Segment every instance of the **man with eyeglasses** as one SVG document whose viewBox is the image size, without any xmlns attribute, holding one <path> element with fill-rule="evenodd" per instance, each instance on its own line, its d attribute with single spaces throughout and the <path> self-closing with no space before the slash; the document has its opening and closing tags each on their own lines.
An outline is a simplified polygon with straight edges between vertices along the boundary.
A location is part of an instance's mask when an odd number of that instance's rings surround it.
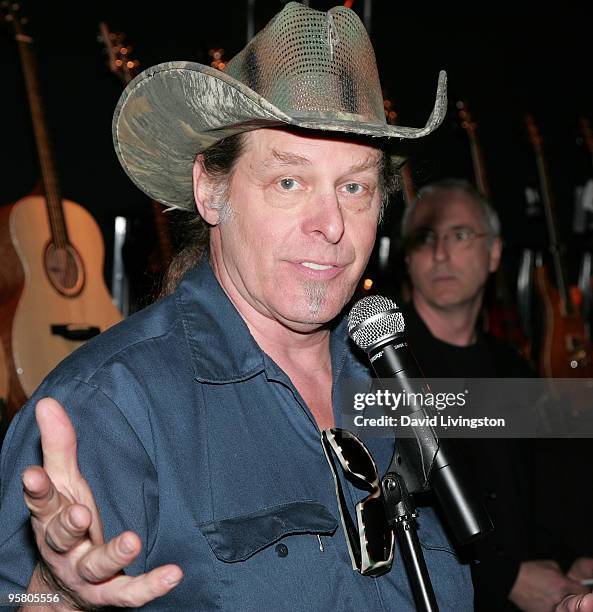
<svg viewBox="0 0 593 612">
<path fill-rule="evenodd" d="M 531 368 L 511 347 L 480 331 L 477 326 L 488 278 L 499 266 L 502 248 L 499 217 L 487 200 L 467 180 L 447 179 L 422 187 L 401 221 L 407 268 L 411 285 L 411 301 L 404 309 L 407 339 L 425 375 L 429 378 L 528 378 L 534 376 Z M 566 595 L 584 593 L 587 589 L 579 583 L 593 570 L 593 559 L 578 559 L 566 574 L 554 560 L 529 560 L 529 540 L 532 524 L 531 475 L 527 447 L 517 440 L 493 439 L 466 439 L 456 441 L 467 464 L 483 494 L 484 501 L 493 519 L 495 530 L 471 550 L 476 610 L 495 612 L 520 609 L 536 612 L 552 610 Z"/>
</svg>

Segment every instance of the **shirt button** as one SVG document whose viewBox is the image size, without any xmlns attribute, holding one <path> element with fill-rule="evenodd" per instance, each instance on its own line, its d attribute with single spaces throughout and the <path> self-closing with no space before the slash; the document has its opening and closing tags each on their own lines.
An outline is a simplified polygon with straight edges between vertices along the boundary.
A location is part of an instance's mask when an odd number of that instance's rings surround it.
<svg viewBox="0 0 593 612">
<path fill-rule="evenodd" d="M 275 548 L 275 550 L 278 556 L 282 558 L 287 556 L 288 554 L 288 547 L 284 544 L 277 544 Z"/>
</svg>

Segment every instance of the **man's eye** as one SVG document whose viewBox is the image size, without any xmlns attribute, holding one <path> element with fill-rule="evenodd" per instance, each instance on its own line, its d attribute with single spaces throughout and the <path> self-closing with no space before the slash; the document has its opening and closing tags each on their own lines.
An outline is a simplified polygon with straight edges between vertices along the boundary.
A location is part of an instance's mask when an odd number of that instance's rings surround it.
<svg viewBox="0 0 593 612">
<path fill-rule="evenodd" d="M 454 239 L 458 242 L 463 242 L 467 241 L 471 239 L 473 233 L 471 230 L 465 229 L 461 229 L 454 232 Z"/>
<path fill-rule="evenodd" d="M 350 183 L 345 186 L 345 188 L 348 194 L 355 195 L 362 193 L 364 189 L 362 185 L 355 183 Z"/>
<path fill-rule="evenodd" d="M 291 178 L 285 178 L 280 180 L 279 184 L 281 188 L 282 189 L 287 191 L 294 190 L 298 185 L 298 184 L 296 180 Z"/>
</svg>

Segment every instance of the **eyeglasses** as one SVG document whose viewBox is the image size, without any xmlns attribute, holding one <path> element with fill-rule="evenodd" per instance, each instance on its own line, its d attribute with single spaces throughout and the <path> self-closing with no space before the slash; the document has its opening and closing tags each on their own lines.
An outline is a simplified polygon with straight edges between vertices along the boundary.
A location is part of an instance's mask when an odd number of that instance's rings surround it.
<svg viewBox="0 0 593 612">
<path fill-rule="evenodd" d="M 363 442 L 353 434 L 345 430 L 335 428 L 323 430 L 321 438 L 323 447 L 334 478 L 339 508 L 353 568 L 363 575 L 378 576 L 390 570 L 393 561 L 395 538 L 394 533 L 387 521 L 377 467 L 375 461 Z M 358 488 L 369 491 L 369 495 L 355 505 L 358 529 L 355 527 L 348 509 L 333 456 L 337 458 L 346 478 Z"/>
<path fill-rule="evenodd" d="M 433 250 L 438 244 L 441 238 L 450 253 L 469 249 L 475 240 L 490 235 L 488 232 L 477 232 L 470 228 L 464 227 L 449 229 L 441 234 L 429 229 L 424 229 L 416 231 L 409 236 L 406 242 L 407 250 Z"/>
</svg>

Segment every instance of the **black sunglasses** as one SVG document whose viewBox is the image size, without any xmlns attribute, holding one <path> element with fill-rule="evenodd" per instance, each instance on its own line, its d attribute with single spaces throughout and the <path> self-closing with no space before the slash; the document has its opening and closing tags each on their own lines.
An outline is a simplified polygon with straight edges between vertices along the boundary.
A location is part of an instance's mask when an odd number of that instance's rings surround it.
<svg viewBox="0 0 593 612">
<path fill-rule="evenodd" d="M 346 430 L 333 428 L 324 430 L 321 436 L 323 448 L 334 478 L 339 508 L 353 568 L 363 575 L 378 576 L 390 570 L 393 561 L 395 538 L 394 533 L 387 521 L 377 467 L 372 455 L 361 440 Z M 348 509 L 333 456 L 337 458 L 346 478 L 358 488 L 369 491 L 369 495 L 355 505 L 358 529 L 355 527 Z"/>
</svg>

